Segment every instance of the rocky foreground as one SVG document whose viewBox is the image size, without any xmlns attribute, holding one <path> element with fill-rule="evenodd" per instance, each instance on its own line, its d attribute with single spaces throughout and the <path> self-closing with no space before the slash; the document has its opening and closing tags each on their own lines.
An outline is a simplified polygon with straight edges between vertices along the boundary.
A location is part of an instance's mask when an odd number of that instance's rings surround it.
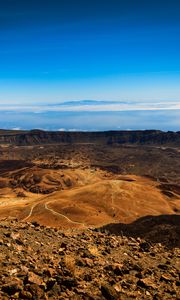
<svg viewBox="0 0 180 300">
<path fill-rule="evenodd" d="M 101 232 L 95 229 L 89 229 L 85 231 L 69 230 L 64 232 L 59 230 L 42 226 L 36 223 L 20 223 L 15 220 L 3 220 L 0 225 L 0 299 L 83 299 L 101 300 L 126 299 L 180 299 L 180 250 L 176 247 L 167 248 L 166 244 L 161 243 L 146 241 L 141 238 L 136 238 L 112 235 L 107 232 Z"/>
</svg>

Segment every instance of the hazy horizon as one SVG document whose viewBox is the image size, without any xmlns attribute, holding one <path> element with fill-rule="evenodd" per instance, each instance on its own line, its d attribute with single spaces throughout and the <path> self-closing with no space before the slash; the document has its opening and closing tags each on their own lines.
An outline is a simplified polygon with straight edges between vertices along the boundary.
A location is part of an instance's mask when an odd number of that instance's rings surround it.
<svg viewBox="0 0 180 300">
<path fill-rule="evenodd" d="M 0 113 L 0 129 L 24 130 L 39 129 L 43 130 L 68 131 L 96 131 L 119 130 L 146 130 L 153 129 L 165 131 L 179 131 L 180 127 L 180 110 L 173 109 L 171 110 L 163 110 L 146 110 L 112 111 L 46 111 L 38 111 L 34 112 L 30 111 L 25 111 L 5 110 Z"/>
</svg>

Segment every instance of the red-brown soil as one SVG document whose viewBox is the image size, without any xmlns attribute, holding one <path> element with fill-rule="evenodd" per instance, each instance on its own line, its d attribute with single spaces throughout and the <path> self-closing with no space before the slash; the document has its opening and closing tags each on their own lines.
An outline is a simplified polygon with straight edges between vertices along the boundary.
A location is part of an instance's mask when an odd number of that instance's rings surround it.
<svg viewBox="0 0 180 300">
<path fill-rule="evenodd" d="M 143 216 L 150 215 L 172 214 L 180 212 L 180 188 L 179 181 L 180 159 L 179 148 L 160 146 L 117 145 L 89 144 L 60 144 L 56 145 L 15 146 L 1 145 L 0 178 L 0 218 L 11 216 L 23 221 L 37 221 L 43 224 L 62 228 L 100 226 L 110 223 L 129 223 Z"/>
<path fill-rule="evenodd" d="M 180 210 L 180 199 L 176 185 L 169 185 L 172 191 L 170 196 L 164 193 L 165 188 L 169 191 L 167 184 L 162 186 L 158 182 L 146 177 L 131 175 L 119 175 L 92 169 L 72 169 L 60 170 L 42 169 L 36 166 L 28 168 L 24 168 L 17 171 L 11 171 L 3 175 L 1 181 L 1 193 L 0 216 L 2 218 L 10 216 L 15 217 L 22 221 L 37 221 L 43 224 L 58 227 L 78 227 L 101 226 L 109 223 L 116 222 L 129 223 L 143 216 L 150 215 L 172 214 Z"/>
</svg>

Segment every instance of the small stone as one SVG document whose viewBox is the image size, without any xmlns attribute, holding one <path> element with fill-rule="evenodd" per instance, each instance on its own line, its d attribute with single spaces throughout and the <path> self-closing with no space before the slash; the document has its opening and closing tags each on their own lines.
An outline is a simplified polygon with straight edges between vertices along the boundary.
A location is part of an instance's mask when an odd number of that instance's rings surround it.
<svg viewBox="0 0 180 300">
<path fill-rule="evenodd" d="M 118 298 L 118 296 L 116 290 L 111 286 L 110 285 L 105 283 L 106 284 L 102 284 L 101 287 L 101 291 L 103 296 L 108 300 L 117 300 Z"/>
<path fill-rule="evenodd" d="M 35 227 L 39 227 L 40 225 L 38 222 L 34 221 L 33 220 L 32 225 Z"/>
<path fill-rule="evenodd" d="M 51 290 L 56 282 L 56 279 L 52 278 L 49 278 L 47 282 L 46 283 L 47 289 L 48 291 Z"/>
<path fill-rule="evenodd" d="M 123 264 L 117 264 L 119 263 L 115 264 L 112 266 L 112 268 L 114 272 L 114 274 L 118 276 L 118 275 L 122 275 L 123 271 L 123 266 L 124 268 Z"/>
<path fill-rule="evenodd" d="M 32 299 L 33 297 L 31 293 L 27 291 L 21 291 L 19 296 L 21 297 L 18 299 Z"/>
<path fill-rule="evenodd" d="M 146 295 L 148 296 L 152 296 L 151 295 L 149 291 L 146 291 Z"/>
<path fill-rule="evenodd" d="M 85 258 L 84 261 L 85 265 L 89 267 L 93 267 L 94 265 L 94 264 L 93 260 L 89 258 Z"/>
<path fill-rule="evenodd" d="M 67 243 L 66 242 L 62 242 L 61 245 L 60 249 L 62 248 L 64 249 L 62 250 L 67 249 Z"/>
<path fill-rule="evenodd" d="M 118 291 L 118 293 L 122 291 L 122 287 L 121 287 L 120 283 L 117 283 L 113 286 L 116 291 L 117 293 Z"/>
<path fill-rule="evenodd" d="M 176 286 L 180 286 L 180 280 L 177 280 L 176 282 Z"/>
<path fill-rule="evenodd" d="M 140 245 L 140 250 L 143 252 L 149 252 L 151 247 L 149 243 L 147 242 L 144 242 L 140 243 L 139 247 Z"/>
<path fill-rule="evenodd" d="M 65 250 L 64 252 L 65 248 L 59 248 L 58 253 L 61 255 L 65 255 Z"/>
<path fill-rule="evenodd" d="M 168 266 L 165 264 L 159 264 L 158 267 L 159 268 L 163 270 L 168 270 Z"/>
<path fill-rule="evenodd" d="M 77 286 L 77 282 L 75 278 L 67 277 L 63 280 L 62 285 L 63 285 L 69 289 L 71 289 L 73 287 Z"/>
<path fill-rule="evenodd" d="M 42 285 L 43 281 L 42 280 L 39 276 L 32 272 L 29 272 L 28 276 L 28 280 L 31 284 L 32 283 L 39 285 Z"/>
<path fill-rule="evenodd" d="M 13 270 L 9 270 L 9 273 L 12 277 L 12 275 L 17 274 L 18 270 L 16 269 L 11 269 Z"/>
<path fill-rule="evenodd" d="M 157 287 L 152 280 L 152 279 L 147 277 L 147 278 L 140 279 L 138 280 L 137 285 L 142 287 L 145 288 L 149 288 L 149 287 L 154 289 L 157 288 Z"/>
<path fill-rule="evenodd" d="M 13 240 L 17 240 L 20 236 L 20 234 L 18 233 L 14 233 L 12 232 L 10 236 Z"/>
<path fill-rule="evenodd" d="M 161 282 L 162 280 L 167 282 L 172 281 L 173 281 L 171 277 L 172 276 L 170 276 L 167 274 L 163 274 L 161 277 Z"/>
<path fill-rule="evenodd" d="M 49 269 L 45 269 L 43 273 L 49 277 L 51 277 L 55 275 L 55 270 L 52 268 L 47 268 Z"/>
<path fill-rule="evenodd" d="M 15 279 L 11 280 L 11 281 L 7 283 L 2 286 L 2 291 L 8 294 L 9 295 L 13 295 L 17 292 L 21 291 L 22 289 L 22 283 L 21 281 L 17 279 Z"/>
</svg>

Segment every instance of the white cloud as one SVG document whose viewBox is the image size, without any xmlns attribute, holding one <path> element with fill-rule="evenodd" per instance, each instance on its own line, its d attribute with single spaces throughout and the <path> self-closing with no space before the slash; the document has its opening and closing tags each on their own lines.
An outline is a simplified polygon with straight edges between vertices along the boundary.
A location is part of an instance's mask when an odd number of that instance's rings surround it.
<svg viewBox="0 0 180 300">
<path fill-rule="evenodd" d="M 80 129 L 72 128 L 70 129 L 68 129 L 68 131 L 73 132 L 82 131 Z"/>
<path fill-rule="evenodd" d="M 21 130 L 21 128 L 19 127 L 13 127 L 12 130 Z"/>
<path fill-rule="evenodd" d="M 58 131 L 62 132 L 67 130 L 64 128 L 60 128 L 59 127 Z"/>
</svg>

